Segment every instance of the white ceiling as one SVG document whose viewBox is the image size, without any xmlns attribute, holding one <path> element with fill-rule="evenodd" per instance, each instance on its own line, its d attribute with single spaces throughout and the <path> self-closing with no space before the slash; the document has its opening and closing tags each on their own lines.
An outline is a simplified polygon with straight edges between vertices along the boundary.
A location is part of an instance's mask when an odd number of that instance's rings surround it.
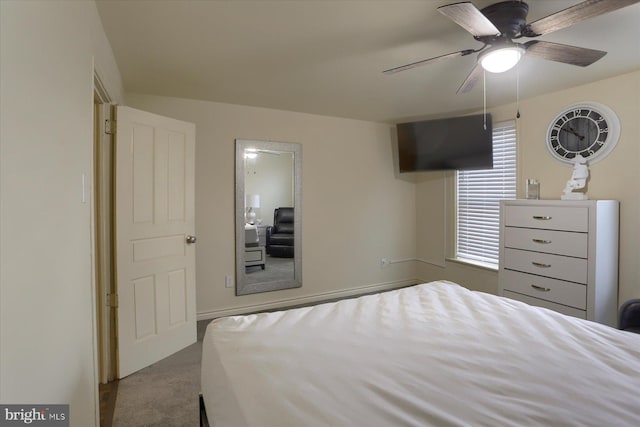
<svg viewBox="0 0 640 427">
<path fill-rule="evenodd" d="M 382 75 L 383 70 L 430 57 L 481 46 L 471 35 L 437 11 L 437 7 L 458 0 L 436 0 L 416 1 L 394 0 L 184 1 L 98 0 L 98 10 L 118 63 L 127 92 L 180 97 L 376 121 L 396 122 L 413 118 L 434 116 L 480 108 L 483 103 L 482 83 L 467 94 L 456 96 L 456 91 L 474 65 L 476 55 L 455 58 L 391 75 Z M 525 57 L 519 65 L 520 99 L 618 75 L 640 69 L 640 3 L 544 36 L 538 39 L 608 51 L 603 59 L 585 68 Z M 516 95 L 516 71 L 501 74 L 487 74 L 487 102 L 489 106 L 514 102 Z M 576 0 L 529 0 L 528 23 L 580 2 Z M 474 4 L 480 9 L 496 1 L 475 0 Z"/>
</svg>

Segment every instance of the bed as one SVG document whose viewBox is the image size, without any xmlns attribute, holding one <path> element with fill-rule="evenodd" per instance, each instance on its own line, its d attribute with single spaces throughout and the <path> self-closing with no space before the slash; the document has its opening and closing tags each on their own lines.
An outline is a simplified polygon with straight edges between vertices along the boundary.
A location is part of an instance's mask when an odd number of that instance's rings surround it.
<svg viewBox="0 0 640 427">
<path fill-rule="evenodd" d="M 593 426 L 640 426 L 640 336 L 501 297 L 472 291 L 451 282 L 439 281 L 363 297 L 285 311 L 216 319 L 208 325 L 203 344 L 202 375 L 202 400 L 210 424 L 217 427 L 356 426 L 496 426 L 500 425 Z"/>
</svg>

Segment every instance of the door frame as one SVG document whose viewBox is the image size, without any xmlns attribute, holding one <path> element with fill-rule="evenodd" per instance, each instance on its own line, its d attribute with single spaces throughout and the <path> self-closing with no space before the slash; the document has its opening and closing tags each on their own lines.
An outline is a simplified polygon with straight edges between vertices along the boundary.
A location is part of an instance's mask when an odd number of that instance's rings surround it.
<svg viewBox="0 0 640 427">
<path fill-rule="evenodd" d="M 109 294 L 114 293 L 113 282 L 114 263 L 113 258 L 113 216 L 111 211 L 104 201 L 107 197 L 113 207 L 113 156 L 105 158 L 102 147 L 106 141 L 110 146 L 105 149 L 113 151 L 113 135 L 106 135 L 105 130 L 106 120 L 112 120 L 111 111 L 112 99 L 108 93 L 97 71 L 94 68 L 94 109 L 93 168 L 92 215 L 93 277 L 95 294 L 96 314 L 95 341 L 96 339 L 96 372 L 99 385 L 112 381 L 116 378 L 117 362 L 115 340 L 115 318 L 114 307 L 109 306 Z M 103 191 L 107 182 L 107 191 L 111 193 L 105 195 Z M 109 240 L 109 244 L 105 244 L 105 239 Z"/>
</svg>

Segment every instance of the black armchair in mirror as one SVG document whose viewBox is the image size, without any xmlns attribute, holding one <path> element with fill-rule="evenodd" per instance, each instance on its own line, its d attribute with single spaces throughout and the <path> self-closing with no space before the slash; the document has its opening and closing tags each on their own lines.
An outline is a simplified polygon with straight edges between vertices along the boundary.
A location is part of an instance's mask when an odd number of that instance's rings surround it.
<svg viewBox="0 0 640 427">
<path fill-rule="evenodd" d="M 273 225 L 266 228 L 266 253 L 273 257 L 294 258 L 294 208 L 290 207 L 281 207 L 274 210 L 274 216 Z"/>
</svg>

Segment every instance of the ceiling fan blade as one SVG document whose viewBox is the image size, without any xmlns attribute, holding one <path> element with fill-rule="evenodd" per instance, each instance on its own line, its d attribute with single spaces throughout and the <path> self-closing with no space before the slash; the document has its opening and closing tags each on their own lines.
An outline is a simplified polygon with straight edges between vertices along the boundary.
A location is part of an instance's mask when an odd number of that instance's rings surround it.
<svg viewBox="0 0 640 427">
<path fill-rule="evenodd" d="M 455 3 L 439 7 L 437 10 L 465 29 L 475 37 L 492 36 L 498 35 L 501 33 L 490 20 L 484 15 L 470 2 L 463 2 L 459 3 Z"/>
<path fill-rule="evenodd" d="M 383 71 L 384 74 L 393 74 L 402 71 L 421 66 L 436 62 L 450 58 L 461 56 L 465 56 L 474 52 L 471 48 L 467 50 L 459 51 L 423 60 L 408 64 Z"/>
<path fill-rule="evenodd" d="M 456 94 L 461 94 L 469 92 L 475 85 L 478 80 L 483 74 L 484 70 L 478 62 L 469 74 L 466 79 L 457 91 Z"/>
<path fill-rule="evenodd" d="M 640 2 L 640 0 L 588 0 L 528 24 L 521 32 L 523 36 L 530 37 L 535 37 L 540 35 L 547 34 L 568 27 L 585 20 L 614 11 L 621 8 Z"/>
<path fill-rule="evenodd" d="M 602 58 L 607 52 L 585 48 L 549 42 L 543 41 L 533 40 L 523 44 L 526 49 L 526 54 L 548 60 L 584 67 L 588 66 Z"/>
</svg>

